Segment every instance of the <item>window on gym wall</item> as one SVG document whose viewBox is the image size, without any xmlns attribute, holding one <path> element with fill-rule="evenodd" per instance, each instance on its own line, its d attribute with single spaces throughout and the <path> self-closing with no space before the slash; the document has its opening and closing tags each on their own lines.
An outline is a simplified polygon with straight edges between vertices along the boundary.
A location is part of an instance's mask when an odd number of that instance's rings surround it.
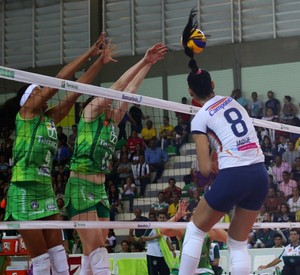
<svg viewBox="0 0 300 275">
<path fill-rule="evenodd" d="M 16 68 L 36 67 L 61 64 L 65 63 L 73 59 L 84 51 L 90 44 L 89 17 L 89 0 L 16 0 L 12 1 L 8 0 L 0 0 L 0 6 L 1 48 L 1 64 L 5 66 L 10 66 Z"/>
<path fill-rule="evenodd" d="M 150 1 L 146 0 L 103 0 L 103 25 L 109 36 L 111 36 L 118 47 L 118 50 L 121 55 L 130 55 L 139 54 L 143 52 L 152 45 L 160 41 L 166 43 L 171 50 L 177 50 L 181 49 L 180 42 L 181 33 L 186 23 L 190 11 L 194 6 L 198 11 L 198 20 L 200 27 L 208 37 L 208 45 L 218 45 L 265 39 L 270 39 L 279 37 L 300 35 L 300 2 L 293 0 L 187 0 L 154 0 Z"/>
</svg>

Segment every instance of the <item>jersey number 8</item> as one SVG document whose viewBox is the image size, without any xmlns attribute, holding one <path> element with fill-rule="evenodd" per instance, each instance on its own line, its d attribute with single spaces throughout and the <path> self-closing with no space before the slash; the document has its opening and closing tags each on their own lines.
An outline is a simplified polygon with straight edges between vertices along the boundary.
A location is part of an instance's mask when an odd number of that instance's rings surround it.
<svg viewBox="0 0 300 275">
<path fill-rule="evenodd" d="M 242 120 L 242 115 L 238 109 L 234 108 L 230 108 L 224 112 L 224 116 L 228 123 L 231 124 L 231 129 L 235 136 L 240 137 L 241 137 L 247 134 L 248 130 L 246 124 L 244 120 Z"/>
</svg>

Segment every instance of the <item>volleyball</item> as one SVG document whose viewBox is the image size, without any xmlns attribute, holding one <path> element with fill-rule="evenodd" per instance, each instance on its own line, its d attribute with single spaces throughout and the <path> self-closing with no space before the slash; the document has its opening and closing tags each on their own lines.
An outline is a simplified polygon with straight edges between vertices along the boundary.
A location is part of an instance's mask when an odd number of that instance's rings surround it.
<svg viewBox="0 0 300 275">
<path fill-rule="evenodd" d="M 194 52 L 192 53 L 199 54 L 205 49 L 206 43 L 206 38 L 204 33 L 199 29 L 194 29 L 191 34 L 189 38 L 186 46 Z"/>
</svg>

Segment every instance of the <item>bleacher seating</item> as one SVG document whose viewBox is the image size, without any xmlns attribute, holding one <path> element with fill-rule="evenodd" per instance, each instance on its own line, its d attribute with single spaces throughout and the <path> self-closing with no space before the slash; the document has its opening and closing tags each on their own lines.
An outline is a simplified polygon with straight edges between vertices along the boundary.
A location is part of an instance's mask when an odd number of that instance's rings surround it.
<svg viewBox="0 0 300 275">
<path fill-rule="evenodd" d="M 157 201 L 157 192 L 161 191 L 167 187 L 169 178 L 175 178 L 176 182 L 176 186 L 183 188 L 185 184 L 183 180 L 184 176 L 190 173 L 191 164 L 196 159 L 195 150 L 195 143 L 188 143 L 183 145 L 180 149 L 180 154 L 182 155 L 170 157 L 169 161 L 166 164 L 165 169 L 160 180 L 156 183 L 149 183 L 146 189 L 146 193 L 144 198 L 134 198 L 134 208 L 137 207 L 141 208 L 143 215 L 147 217 L 152 203 Z M 115 215 L 117 221 L 131 220 L 135 218 L 134 214 L 126 212 Z"/>
</svg>

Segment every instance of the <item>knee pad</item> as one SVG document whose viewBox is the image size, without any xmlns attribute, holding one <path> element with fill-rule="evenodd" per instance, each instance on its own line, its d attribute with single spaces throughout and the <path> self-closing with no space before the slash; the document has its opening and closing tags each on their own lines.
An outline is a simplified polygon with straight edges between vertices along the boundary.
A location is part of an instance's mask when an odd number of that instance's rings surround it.
<svg viewBox="0 0 300 275">
<path fill-rule="evenodd" d="M 103 248 L 98 248 L 93 251 L 89 256 L 90 263 L 92 271 L 94 275 L 110 275 L 110 263 L 108 253 L 106 249 L 106 248 L 101 247 Z"/>
<path fill-rule="evenodd" d="M 68 275 L 69 273 L 69 265 L 68 267 L 66 252 L 63 246 L 61 245 L 59 245 L 48 249 L 48 252 L 50 256 L 50 261 L 51 265 L 52 275 Z"/>
<path fill-rule="evenodd" d="M 200 259 L 200 257 L 202 249 L 203 242 L 206 235 L 206 233 L 196 227 L 194 223 L 192 221 L 187 224 L 186 234 L 185 232 L 183 247 L 182 254 L 184 254 L 194 258 Z"/>
<path fill-rule="evenodd" d="M 90 263 L 89 256 L 83 255 L 81 259 L 81 264 L 80 275 L 93 275 L 92 272 Z"/>
<path fill-rule="evenodd" d="M 250 257 L 247 250 L 247 240 L 243 241 L 237 241 L 233 239 L 230 237 L 228 237 L 228 246 L 230 257 L 230 262 L 232 269 L 232 274 L 245 274 L 250 273 Z"/>
<path fill-rule="evenodd" d="M 48 253 L 45 253 L 36 257 L 32 258 L 33 274 L 37 275 L 41 275 L 50 274 L 50 257 Z"/>
</svg>

